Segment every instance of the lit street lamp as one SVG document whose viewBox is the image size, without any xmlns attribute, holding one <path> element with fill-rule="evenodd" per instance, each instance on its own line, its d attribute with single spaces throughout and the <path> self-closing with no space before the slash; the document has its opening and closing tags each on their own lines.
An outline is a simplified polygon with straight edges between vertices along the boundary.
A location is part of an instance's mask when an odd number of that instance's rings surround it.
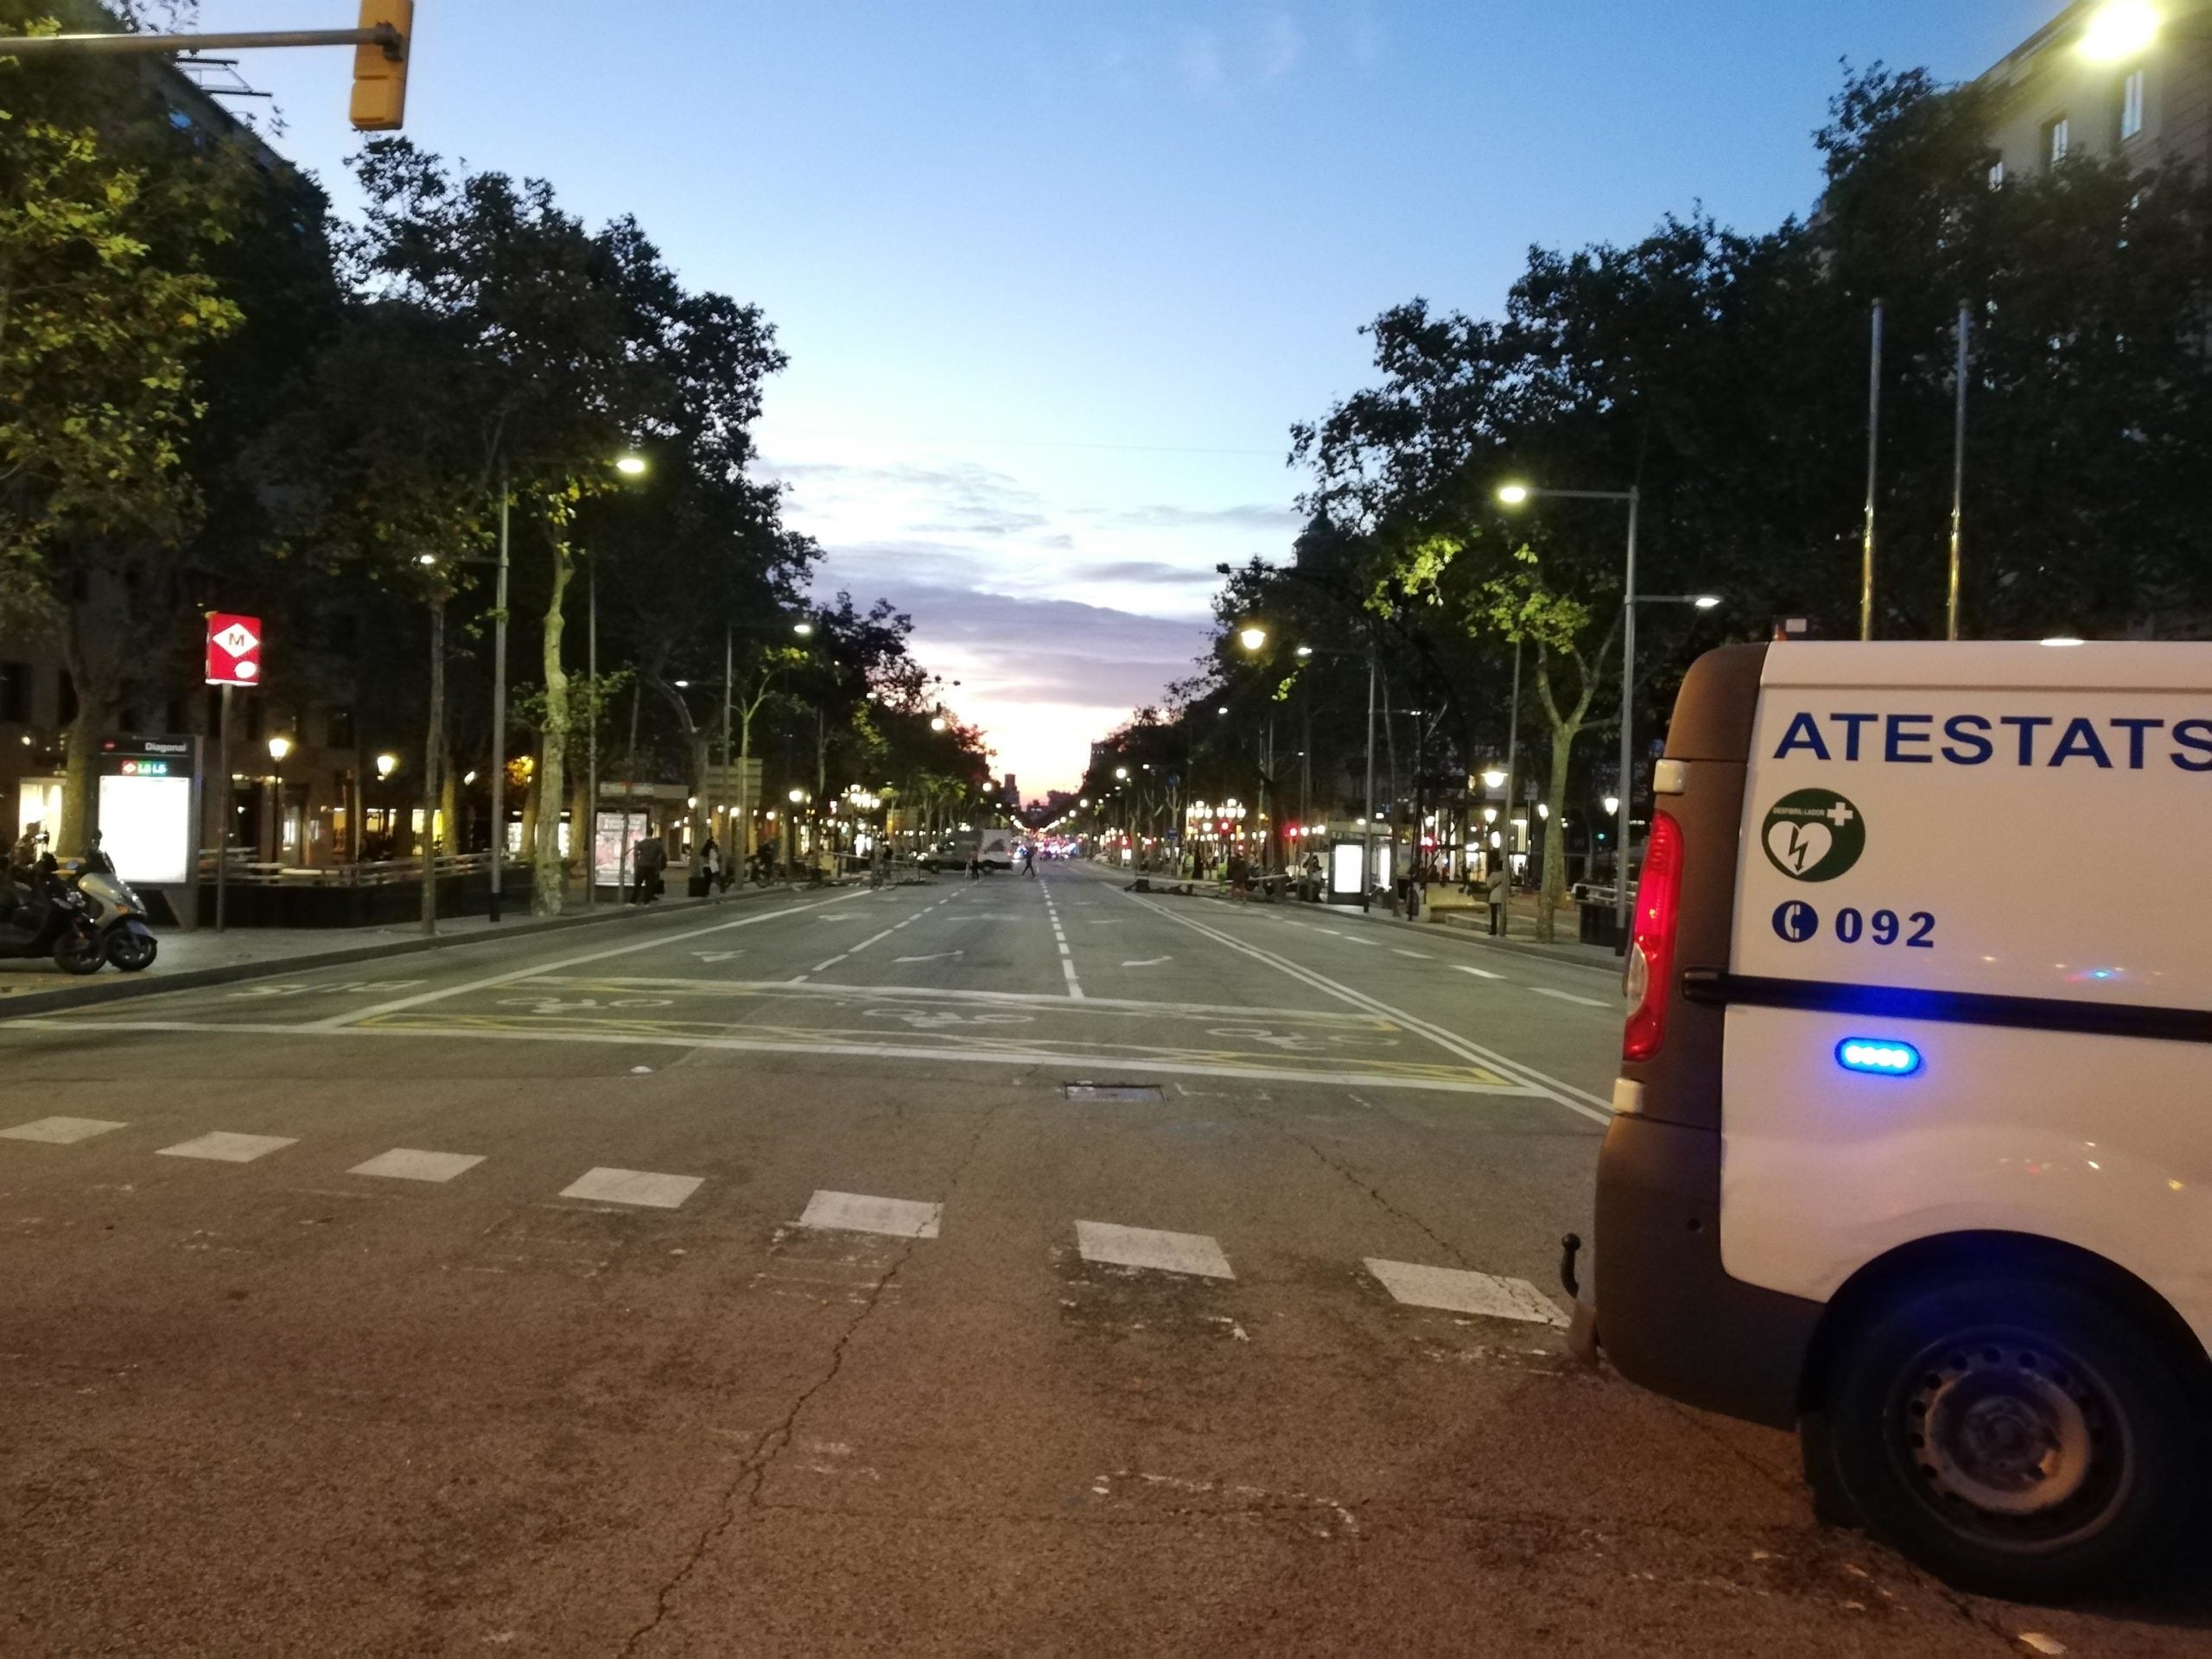
<svg viewBox="0 0 2212 1659">
<path fill-rule="evenodd" d="M 2162 19 L 2158 8 L 2144 0 L 2110 0 L 2090 15 L 2079 38 L 2078 49 L 2082 57 L 2093 62 L 2111 63 L 2133 57 L 2148 49 L 2157 36 Z"/>
</svg>

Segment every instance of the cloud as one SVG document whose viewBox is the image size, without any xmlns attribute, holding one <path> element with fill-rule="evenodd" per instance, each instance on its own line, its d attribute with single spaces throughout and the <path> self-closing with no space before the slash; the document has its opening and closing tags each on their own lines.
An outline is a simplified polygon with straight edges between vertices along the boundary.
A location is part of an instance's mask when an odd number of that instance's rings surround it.
<svg viewBox="0 0 2212 1659">
<path fill-rule="evenodd" d="M 1211 565 L 1193 568 L 1160 561 L 1128 559 L 1071 566 L 1066 574 L 1070 578 L 1088 582 L 1152 584 L 1168 586 L 1196 585 L 1211 588 L 1217 579 Z"/>
<path fill-rule="evenodd" d="M 1217 37 L 1211 30 L 1203 30 L 1186 37 L 1178 57 L 1178 67 L 1186 91 L 1203 99 L 1217 97 L 1228 88 L 1228 73 Z"/>
<path fill-rule="evenodd" d="M 1101 522 L 1123 527 L 1155 529 L 1182 529 L 1208 527 L 1243 530 L 1268 534 L 1295 533 L 1306 522 L 1295 509 L 1253 504 L 1212 509 L 1194 509 L 1166 505 L 1148 505 L 1103 516 Z"/>
</svg>

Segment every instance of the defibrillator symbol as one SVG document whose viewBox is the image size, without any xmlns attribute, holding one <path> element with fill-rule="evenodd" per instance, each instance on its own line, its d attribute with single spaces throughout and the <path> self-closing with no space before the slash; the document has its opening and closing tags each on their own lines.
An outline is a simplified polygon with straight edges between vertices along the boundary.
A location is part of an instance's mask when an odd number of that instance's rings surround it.
<svg viewBox="0 0 2212 1659">
<path fill-rule="evenodd" d="M 1866 838 L 1864 819 L 1851 801 L 1828 789 L 1810 788 L 1791 791 L 1768 810 L 1763 830 L 1763 843 L 1770 862 L 1785 875 L 1798 880 L 1818 882 L 1836 879 L 1853 867 L 1864 851 Z"/>
</svg>

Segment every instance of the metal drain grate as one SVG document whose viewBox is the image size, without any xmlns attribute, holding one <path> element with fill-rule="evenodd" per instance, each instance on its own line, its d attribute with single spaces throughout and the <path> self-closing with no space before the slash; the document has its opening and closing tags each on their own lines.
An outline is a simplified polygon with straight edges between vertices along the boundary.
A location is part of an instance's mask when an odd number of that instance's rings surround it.
<svg viewBox="0 0 2212 1659">
<path fill-rule="evenodd" d="M 1071 1102 L 1096 1103 L 1116 1102 L 1162 1102 L 1165 1096 L 1159 1085 L 1081 1081 L 1065 1084 L 1062 1086 L 1064 1097 Z"/>
</svg>

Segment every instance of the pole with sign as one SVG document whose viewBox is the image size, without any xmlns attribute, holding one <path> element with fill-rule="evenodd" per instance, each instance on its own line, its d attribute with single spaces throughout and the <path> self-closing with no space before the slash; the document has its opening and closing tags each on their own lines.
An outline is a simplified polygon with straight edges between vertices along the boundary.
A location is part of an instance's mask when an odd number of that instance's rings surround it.
<svg viewBox="0 0 2212 1659">
<path fill-rule="evenodd" d="M 235 687 L 257 685 L 261 679 L 263 633 L 260 619 L 235 613 L 209 613 L 207 620 L 206 683 L 220 687 L 220 713 L 217 775 L 219 831 L 217 844 L 215 926 L 219 933 L 226 928 L 227 867 L 233 817 L 231 787 L 231 735 L 232 693 Z"/>
</svg>

